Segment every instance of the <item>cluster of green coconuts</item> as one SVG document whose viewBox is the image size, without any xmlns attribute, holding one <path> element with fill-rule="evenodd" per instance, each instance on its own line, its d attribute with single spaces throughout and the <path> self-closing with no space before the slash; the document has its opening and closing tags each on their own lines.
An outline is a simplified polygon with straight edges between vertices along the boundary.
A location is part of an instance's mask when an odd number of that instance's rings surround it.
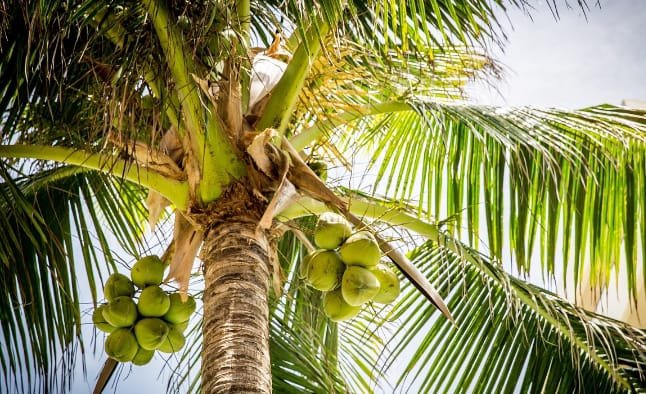
<svg viewBox="0 0 646 394">
<path fill-rule="evenodd" d="M 197 307 L 195 301 L 191 296 L 183 303 L 179 293 L 168 293 L 160 287 L 163 280 L 165 265 L 159 257 L 153 255 L 141 258 L 132 266 L 131 279 L 121 273 L 114 273 L 107 280 L 104 287 L 104 296 L 108 302 L 100 305 L 93 312 L 92 321 L 98 329 L 109 334 L 105 341 L 105 351 L 108 356 L 120 362 L 131 362 L 135 365 L 145 365 L 152 359 L 156 350 L 166 353 L 178 352 L 185 344 L 184 332 L 188 325 L 190 317 Z"/>
<path fill-rule="evenodd" d="M 343 216 L 327 211 L 320 216 L 314 234 L 314 241 L 318 249 L 307 255 L 300 264 L 300 275 L 311 287 L 324 292 L 323 301 L 323 310 L 332 321 L 342 321 L 350 319 L 357 315 L 365 303 L 372 302 L 386 304 L 392 303 L 400 293 L 400 284 L 398 276 L 384 263 L 380 263 L 381 253 L 378 243 L 369 231 L 360 231 L 353 233 L 351 226 Z"/>
</svg>

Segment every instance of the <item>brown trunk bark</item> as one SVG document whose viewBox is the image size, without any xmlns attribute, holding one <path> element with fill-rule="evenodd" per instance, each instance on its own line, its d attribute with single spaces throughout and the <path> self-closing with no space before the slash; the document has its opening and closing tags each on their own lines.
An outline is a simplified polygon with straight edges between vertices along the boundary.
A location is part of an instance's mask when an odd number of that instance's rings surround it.
<svg viewBox="0 0 646 394">
<path fill-rule="evenodd" d="M 256 232 L 256 222 L 242 220 L 237 223 L 234 218 L 211 229 L 206 236 L 201 254 L 204 264 L 205 276 L 202 374 L 203 393 L 271 393 L 272 388 L 269 349 L 268 305 L 269 261 L 269 244 L 264 233 Z"/>
</svg>

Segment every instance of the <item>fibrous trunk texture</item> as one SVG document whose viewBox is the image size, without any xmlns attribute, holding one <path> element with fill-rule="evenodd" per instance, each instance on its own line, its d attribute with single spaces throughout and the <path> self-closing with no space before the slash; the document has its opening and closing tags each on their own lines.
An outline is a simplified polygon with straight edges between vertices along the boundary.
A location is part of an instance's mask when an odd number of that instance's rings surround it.
<svg viewBox="0 0 646 394">
<path fill-rule="evenodd" d="M 205 275 L 202 378 L 203 393 L 271 393 L 271 370 L 269 352 L 269 337 L 268 314 L 269 244 L 263 231 L 256 231 L 256 224 L 252 221 L 240 221 L 230 220 L 211 229 L 206 236 L 202 252 Z"/>
</svg>

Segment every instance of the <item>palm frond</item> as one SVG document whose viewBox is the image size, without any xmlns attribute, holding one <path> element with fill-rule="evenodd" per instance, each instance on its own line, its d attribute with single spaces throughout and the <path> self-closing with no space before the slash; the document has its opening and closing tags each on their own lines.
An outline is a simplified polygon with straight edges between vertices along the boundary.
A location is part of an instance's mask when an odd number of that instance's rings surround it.
<svg viewBox="0 0 646 394">
<path fill-rule="evenodd" d="M 152 54 L 153 38 L 139 6 L 107 5 L 100 1 L 86 1 L 9 2 L 15 11 L 5 15 L 8 31 L 0 40 L 0 111 L 4 114 L 0 136 L 3 143 L 28 143 L 70 146 L 95 151 L 105 146 L 107 136 L 111 135 L 122 141 L 134 139 L 153 141 L 160 137 L 157 128 L 168 127 L 167 109 L 173 102 L 164 89 L 164 62 L 158 62 Z M 130 39 L 114 43 L 114 30 L 119 22 L 119 32 Z M 145 79 L 153 74 L 157 78 Z"/>
<path fill-rule="evenodd" d="M 341 41 L 334 52 L 330 52 L 313 65 L 306 90 L 302 96 L 304 110 L 312 111 L 312 107 L 321 107 L 321 113 L 312 113 L 314 120 L 329 117 L 331 113 L 350 112 L 357 106 L 374 104 L 390 100 L 401 101 L 402 97 L 415 96 L 444 102 L 462 99 L 464 86 L 476 77 L 497 76 L 498 69 L 492 59 L 481 53 L 467 47 L 455 47 L 449 52 L 439 49 L 427 48 L 433 55 L 432 61 L 416 53 L 406 53 L 405 59 L 400 59 L 392 52 L 385 54 L 370 52 L 360 45 L 349 41 Z M 391 59 L 391 63 L 383 63 L 384 57 Z"/>
<path fill-rule="evenodd" d="M 558 274 L 565 277 L 568 270 L 573 270 L 576 284 L 588 278 L 593 286 L 604 287 L 611 279 L 611 275 L 622 263 L 627 267 L 630 293 L 634 297 L 637 284 L 636 267 L 645 263 L 636 252 L 646 246 L 640 238 L 645 220 L 644 192 L 637 185 L 645 180 L 646 115 L 643 111 L 607 106 L 599 106 L 571 112 L 553 109 L 502 109 L 464 105 L 391 102 L 354 108 L 350 111 L 329 117 L 321 123 L 338 127 L 333 143 L 339 142 L 346 159 L 362 156 L 368 163 L 366 173 L 375 176 L 372 191 L 396 200 L 412 201 L 421 217 L 454 218 L 446 223 L 452 233 L 467 239 L 474 248 L 484 247 L 493 257 L 502 258 L 506 245 L 511 247 L 517 268 L 522 273 L 528 273 L 533 253 L 540 255 L 543 271 L 551 276 Z M 591 261 L 589 278 L 583 276 L 585 261 Z M 563 260 L 562 271 L 556 272 L 556 260 Z M 367 117 L 357 115 L 365 110 Z"/>
<path fill-rule="evenodd" d="M 470 44 L 479 43 L 486 45 L 492 42 L 500 43 L 505 36 L 495 12 L 499 6 L 504 11 L 506 6 L 501 2 L 467 1 L 422 0 L 403 2 L 353 2 L 352 6 L 356 9 L 357 23 L 347 29 L 355 34 L 358 39 L 374 41 L 372 45 L 386 49 L 396 48 L 404 53 L 408 51 L 420 51 L 425 46 L 447 47 L 457 43 Z M 511 1 L 509 6 L 523 6 L 525 1 Z"/>
<path fill-rule="evenodd" d="M 470 52 L 484 52 L 490 42 L 501 42 L 504 35 L 496 18 L 496 11 L 504 11 L 506 6 L 501 2 L 491 4 L 487 2 L 421 1 L 391 3 L 357 1 L 346 4 L 337 0 L 329 0 L 320 4 L 298 1 L 273 4 L 280 12 L 280 17 L 290 21 L 284 25 L 297 27 L 289 41 L 295 53 L 267 106 L 257 125 L 259 129 L 280 124 L 279 131 L 284 131 L 290 118 L 294 120 L 303 117 L 293 115 L 293 103 L 302 87 L 304 75 L 310 73 L 308 80 L 315 86 L 329 87 L 334 98 L 324 90 L 312 92 L 307 104 L 303 106 L 306 113 L 317 97 L 332 107 L 340 95 L 347 105 L 353 98 L 370 96 L 374 101 L 382 99 L 374 89 L 360 89 L 356 86 L 340 86 L 336 77 L 331 83 L 328 76 L 350 76 L 354 85 L 361 85 L 365 81 L 372 83 L 372 87 L 390 87 L 395 95 L 401 97 L 405 92 L 430 90 L 437 93 L 435 97 L 453 98 L 460 96 L 465 74 L 473 76 L 472 67 L 476 56 L 461 56 L 466 48 L 479 48 Z M 336 72 L 321 76 L 320 70 L 308 69 L 317 59 L 319 63 Z M 525 8 L 525 0 L 509 2 L 509 6 Z M 317 57 L 322 41 L 334 42 L 325 46 Z M 432 75 L 431 82 L 419 83 L 418 79 L 425 79 Z M 451 74 L 462 70 L 462 75 L 455 79 Z M 393 79 L 401 78 L 402 85 L 398 81 L 391 86 Z M 370 78 L 362 79 L 361 74 L 366 72 Z M 319 114 L 309 114 L 313 119 Z M 460 60 L 464 63 L 455 66 Z M 488 65 L 491 61 L 485 58 Z"/>
<path fill-rule="evenodd" d="M 639 392 L 646 387 L 646 333 L 615 320 L 583 310 L 549 292 L 511 276 L 502 270 L 500 265 L 470 250 L 476 264 L 461 260 L 458 256 L 436 244 L 428 242 L 417 249 L 410 256 L 448 298 L 448 303 L 455 315 L 458 327 L 453 327 L 422 300 L 410 285 L 388 318 L 400 324 L 388 345 L 391 352 L 383 361 L 395 375 L 401 373 L 402 356 L 409 360 L 398 382 L 398 388 L 423 392 L 470 391 L 494 392 L 537 391 L 566 393 L 599 390 L 606 392 Z"/>
<path fill-rule="evenodd" d="M 298 27 L 307 26 L 313 13 L 321 13 L 328 22 L 333 22 L 337 19 L 331 15 L 342 10 L 344 15 L 337 28 L 337 35 L 346 35 L 356 41 L 361 41 L 368 46 L 386 51 L 393 49 L 405 52 L 425 52 L 422 48 L 431 46 L 440 47 L 447 47 L 458 44 L 481 45 L 501 44 L 506 37 L 499 17 L 510 8 L 519 8 L 529 11 L 532 3 L 525 0 L 499 1 L 492 2 L 480 1 L 417 0 L 404 2 L 360 1 L 327 0 L 315 1 L 290 0 L 286 1 L 273 0 L 265 2 L 251 1 L 252 16 L 263 15 L 257 18 L 262 24 L 273 24 L 275 29 L 281 21 L 285 25 Z M 551 4 L 554 9 L 570 5 L 566 1 L 559 5 Z M 586 2 L 582 0 L 577 3 L 583 10 L 587 9 Z"/>
<path fill-rule="evenodd" d="M 101 276 L 106 270 L 105 263 L 113 270 L 117 267 L 112 253 L 118 243 L 131 254 L 138 255 L 141 248 L 141 224 L 145 221 L 142 191 L 128 186 L 121 188 L 119 183 L 105 176 L 68 167 L 55 168 L 23 176 L 16 176 L 15 171 L 3 165 L 0 187 L 1 208 L 0 231 L 6 235 L 0 243 L 0 269 L 2 273 L 0 312 L 2 316 L 2 343 L 7 351 L 0 355 L 3 379 L 11 390 L 16 392 L 55 391 L 70 387 L 70 376 L 78 351 L 85 352 L 81 336 L 81 305 L 87 301 L 88 296 L 79 294 L 79 283 L 88 283 L 92 302 L 97 303 L 97 288 L 102 286 Z M 108 232 L 109 228 L 118 237 L 115 241 Z"/>
<path fill-rule="evenodd" d="M 372 225 L 379 229 L 382 224 L 405 227 L 432 241 L 424 243 L 410 254 L 411 258 L 445 297 L 456 319 L 457 327 L 439 315 L 410 284 L 406 284 L 403 295 L 392 309 L 386 308 L 374 317 L 378 325 L 357 318 L 346 325 L 357 332 L 393 333 L 385 342 L 381 360 L 376 364 L 362 363 L 385 374 L 366 375 L 372 387 L 384 387 L 389 392 L 434 392 L 457 391 L 510 392 L 518 391 L 583 392 L 599 387 L 606 392 L 638 392 L 646 387 L 646 332 L 575 306 L 548 291 L 514 277 L 504 271 L 499 263 L 477 252 L 442 232 L 438 226 L 415 218 L 415 207 L 389 200 L 379 201 L 380 210 L 361 199 L 374 200 L 348 191 L 351 211 L 358 215 L 364 214 L 375 220 Z M 347 349 L 349 357 L 358 357 L 366 352 L 363 343 L 351 335 L 342 335 L 339 330 L 339 347 Z M 414 244 L 413 238 L 406 238 L 406 245 Z"/>
<path fill-rule="evenodd" d="M 609 392 L 641 392 L 646 386 L 646 331 L 578 307 L 544 289 L 523 281 L 505 272 L 500 263 L 470 248 L 441 230 L 437 225 L 418 218 L 396 199 L 386 204 L 354 194 L 350 210 L 358 215 L 363 214 L 379 223 L 401 226 L 428 240 L 410 253 L 411 259 L 445 297 L 454 315 L 457 327 L 441 317 L 409 283 L 400 300 L 390 312 L 381 316 L 382 325 L 388 326 L 393 320 L 399 326 L 385 349 L 379 368 L 384 371 L 392 368 L 390 376 L 399 376 L 396 386 L 422 392 L 482 390 L 486 392 L 540 391 L 571 392 L 585 391 L 598 386 Z M 410 361 L 402 373 L 401 356 Z M 548 388 L 535 387 L 537 381 Z M 406 245 L 415 244 L 407 240 Z"/>
</svg>

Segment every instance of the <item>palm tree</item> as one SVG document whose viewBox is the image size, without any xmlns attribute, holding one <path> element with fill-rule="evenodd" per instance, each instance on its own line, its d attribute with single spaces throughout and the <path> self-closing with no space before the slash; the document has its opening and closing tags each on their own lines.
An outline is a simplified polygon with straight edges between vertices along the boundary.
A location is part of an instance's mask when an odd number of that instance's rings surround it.
<svg viewBox="0 0 646 394">
<path fill-rule="evenodd" d="M 86 350 L 80 330 L 87 310 L 78 283 L 88 283 L 93 304 L 100 302 L 103 277 L 151 250 L 144 223 L 165 220 L 156 234 L 178 288 L 203 300 L 202 318 L 194 326 L 192 340 L 177 361 L 170 390 L 214 392 L 362 392 L 415 388 L 420 392 L 524 392 L 643 391 L 646 387 L 646 336 L 643 330 L 576 306 L 522 277 L 538 265 L 548 281 L 564 282 L 569 272 L 576 283 L 603 289 L 624 266 L 632 303 L 643 302 L 646 237 L 646 112 L 605 105 L 579 110 L 477 107 L 464 103 L 463 87 L 470 79 L 495 77 L 499 70 L 486 49 L 505 40 L 496 17 L 509 6 L 525 7 L 525 1 L 426 0 L 389 2 L 356 0 L 290 1 L 49 0 L 0 2 L 0 110 L 2 114 L 0 208 L 1 368 L 6 391 L 56 391 L 68 389 L 78 350 Z M 297 274 L 301 259 L 309 250 L 315 215 L 332 210 L 345 214 L 356 226 L 378 234 L 381 248 L 407 278 L 401 298 L 392 307 L 364 309 L 358 318 L 338 325 L 321 311 L 321 293 L 306 287 Z M 502 268 L 510 258 L 521 278 Z M 198 250 L 201 269 L 191 269 Z"/>
</svg>

